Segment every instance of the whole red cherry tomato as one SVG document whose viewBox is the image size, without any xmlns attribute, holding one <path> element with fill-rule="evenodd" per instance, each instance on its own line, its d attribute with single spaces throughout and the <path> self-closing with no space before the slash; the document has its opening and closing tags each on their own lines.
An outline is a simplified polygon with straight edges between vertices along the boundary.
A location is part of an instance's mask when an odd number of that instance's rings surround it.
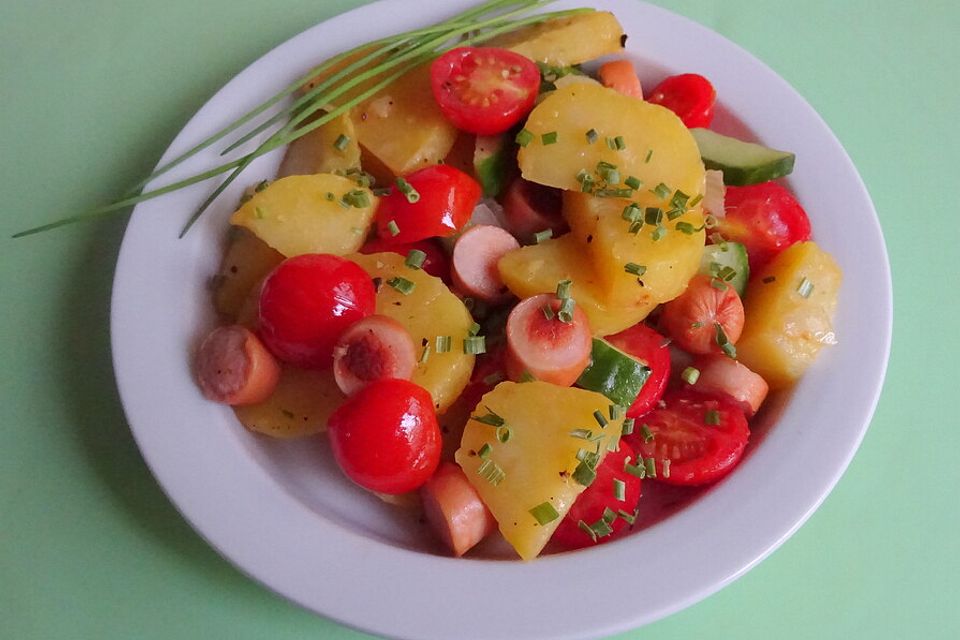
<svg viewBox="0 0 960 640">
<path fill-rule="evenodd" d="M 606 340 L 614 346 L 647 365 L 651 370 L 650 374 L 640 391 L 637 397 L 627 411 L 626 415 L 631 418 L 641 416 L 652 409 L 664 394 L 671 371 L 670 353 L 666 338 L 644 323 L 640 323 L 615 335 L 607 336 Z"/>
<path fill-rule="evenodd" d="M 441 435 L 432 399 L 428 391 L 410 381 L 397 379 L 385 379 L 371 383 L 352 396 L 332 414 L 328 422 L 334 457 L 346 475 L 357 484 L 369 490 L 389 494 L 400 494 L 416 489 L 428 480 L 440 462 Z"/>
<path fill-rule="evenodd" d="M 661 105 L 673 111 L 683 122 L 688 128 L 709 127 L 714 115 L 714 107 L 716 99 L 716 92 L 709 80 L 699 74 L 682 74 L 668 77 L 655 87 L 647 98 L 648 102 Z"/>
<path fill-rule="evenodd" d="M 432 165 L 405 176 L 405 180 L 415 191 L 419 198 L 410 198 L 397 187 L 393 188 L 390 194 L 380 199 L 376 215 L 378 239 L 386 246 L 411 243 L 432 237 L 445 237 L 457 233 L 470 218 L 481 195 L 481 187 L 475 180 L 465 173 L 448 165 Z"/>
<path fill-rule="evenodd" d="M 641 478 L 625 471 L 625 462 L 630 459 L 631 464 L 636 463 L 636 454 L 630 445 L 621 440 L 618 450 L 609 452 L 596 470 L 596 478 L 577 498 L 551 539 L 567 549 L 577 549 L 607 542 L 629 532 L 630 522 L 634 514 L 641 496 Z M 610 532 L 600 523 L 607 509 L 618 515 L 608 523 Z M 619 499 L 614 489 L 615 479 L 623 483 L 623 500 Z M 595 538 L 580 527 L 581 520 L 588 527 L 593 525 Z M 627 519 L 623 518 L 620 510 L 628 515 Z"/>
<path fill-rule="evenodd" d="M 727 186 L 724 200 L 725 216 L 719 220 L 718 232 L 726 239 L 742 243 L 746 247 L 751 271 L 757 271 L 778 253 L 795 243 L 809 240 L 811 236 L 811 226 L 807 215 L 802 207 L 786 188 L 774 181 L 741 187 Z"/>
<path fill-rule="evenodd" d="M 331 366 L 333 348 L 341 333 L 354 322 L 373 313 L 375 309 L 375 293 L 371 277 L 355 263 L 340 257 L 326 254 L 305 254 L 284 260 L 265 279 L 259 298 L 259 335 L 269 350 L 281 360 L 300 367 L 319 368 Z"/>
<path fill-rule="evenodd" d="M 423 240 L 416 242 L 404 244 L 387 243 L 378 238 L 369 241 L 360 248 L 359 252 L 363 254 L 369 254 L 385 252 L 391 252 L 406 256 L 413 250 L 422 251 L 426 256 L 421 268 L 430 275 L 441 278 L 445 282 L 450 283 L 449 259 L 438 243 L 432 240 Z"/>
<path fill-rule="evenodd" d="M 667 396 L 664 407 L 648 413 L 639 421 L 633 433 L 624 437 L 642 458 L 653 458 L 658 481 L 678 485 L 703 485 L 719 480 L 733 469 L 741 458 L 750 434 L 744 412 L 731 401 L 707 398 L 692 392 L 681 392 Z"/>
<path fill-rule="evenodd" d="M 459 129 L 481 135 L 493 135 L 507 131 L 532 109 L 540 84 L 540 72 L 535 63 L 527 57 L 508 50 L 489 47 L 461 47 L 448 51 L 431 64 L 431 79 L 433 94 L 444 116 Z"/>
</svg>

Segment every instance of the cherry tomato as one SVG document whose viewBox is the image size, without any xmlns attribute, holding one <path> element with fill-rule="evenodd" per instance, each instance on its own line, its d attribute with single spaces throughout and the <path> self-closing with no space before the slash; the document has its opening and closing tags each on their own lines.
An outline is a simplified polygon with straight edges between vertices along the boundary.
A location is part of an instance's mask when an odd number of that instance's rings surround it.
<svg viewBox="0 0 960 640">
<path fill-rule="evenodd" d="M 411 203 L 399 188 L 393 188 L 390 194 L 380 199 L 376 215 L 377 230 L 379 241 L 385 246 L 412 243 L 432 237 L 445 237 L 455 234 L 468 222 L 481 195 L 481 186 L 466 173 L 447 165 L 431 165 L 407 175 L 404 179 L 419 193 L 419 200 Z"/>
<path fill-rule="evenodd" d="M 647 365 L 651 370 L 650 375 L 627 412 L 628 417 L 633 418 L 643 415 L 653 408 L 663 395 L 669 379 L 671 367 L 670 353 L 666 338 L 645 324 L 640 323 L 617 334 L 605 338 L 614 346 Z"/>
<path fill-rule="evenodd" d="M 788 190 L 775 181 L 741 187 L 731 186 L 726 188 L 724 204 L 725 216 L 719 220 L 718 232 L 726 239 L 744 244 L 747 250 L 751 272 L 756 272 L 778 253 L 795 243 L 808 240 L 811 236 L 811 226 L 806 212 Z"/>
<path fill-rule="evenodd" d="M 707 127 L 711 124 L 714 114 L 714 107 L 716 99 L 716 91 L 710 82 L 703 76 L 696 74 L 682 74 L 668 77 L 655 87 L 647 98 L 648 102 L 661 105 L 673 111 L 683 122 L 688 128 Z"/>
<path fill-rule="evenodd" d="M 371 277 L 355 263 L 340 257 L 324 254 L 305 254 L 284 260 L 265 279 L 259 298 L 259 335 L 269 350 L 278 358 L 293 365 L 310 368 L 323 368 L 331 365 L 333 347 L 343 331 L 356 321 L 373 313 L 375 308 L 375 293 Z"/>
<path fill-rule="evenodd" d="M 459 129 L 480 135 L 493 135 L 507 131 L 531 110 L 539 90 L 540 72 L 535 63 L 528 58 L 508 50 L 489 47 L 478 48 L 462 47 L 447 52 L 433 62 L 431 68 L 431 83 L 435 99 L 445 117 Z"/>
<path fill-rule="evenodd" d="M 617 512 L 622 511 L 633 517 L 641 496 L 641 478 L 624 471 L 626 461 L 635 462 L 636 456 L 633 448 L 622 440 L 617 451 L 608 452 L 602 463 L 596 469 L 596 477 L 591 485 L 580 494 L 555 532 L 551 539 L 567 549 L 577 549 L 607 542 L 622 536 L 630 530 L 630 523 Z M 613 532 L 594 538 L 579 526 L 581 521 L 588 525 L 595 525 L 603 518 L 606 508 L 617 513 L 617 517 L 608 523 Z M 619 501 L 614 488 L 616 478 L 624 483 L 624 499 Z M 599 528 L 603 531 L 602 524 Z"/>
<path fill-rule="evenodd" d="M 741 334 L 744 323 L 744 307 L 738 294 L 729 284 L 705 275 L 697 275 L 689 282 L 686 290 L 678 297 L 665 304 L 660 319 L 660 325 L 681 348 L 693 354 L 725 354 L 723 343 L 735 344 Z"/>
<path fill-rule="evenodd" d="M 441 435 L 432 399 L 428 391 L 410 381 L 397 379 L 385 379 L 373 382 L 352 396 L 332 414 L 328 422 L 333 454 L 344 473 L 357 484 L 369 490 L 389 494 L 401 494 L 416 489 L 428 480 L 440 463 Z"/>
<path fill-rule="evenodd" d="M 450 283 L 449 259 L 438 243 L 432 240 L 423 240 L 411 243 L 399 244 L 385 242 L 379 239 L 374 239 L 369 241 L 360 248 L 359 252 L 363 254 L 371 254 L 385 252 L 391 252 L 406 256 L 413 250 L 419 250 L 426 254 L 424 261 L 421 268 L 430 275 L 441 278 L 445 283 Z"/>
<path fill-rule="evenodd" d="M 746 446 L 750 433 L 745 416 L 739 407 L 727 400 L 707 398 L 691 392 L 682 392 L 667 396 L 664 406 L 645 415 L 633 433 L 624 437 L 642 458 L 654 458 L 657 480 L 674 485 L 700 485 L 714 482 L 729 473 L 739 461 Z M 645 435 L 644 426 L 650 435 Z"/>
</svg>

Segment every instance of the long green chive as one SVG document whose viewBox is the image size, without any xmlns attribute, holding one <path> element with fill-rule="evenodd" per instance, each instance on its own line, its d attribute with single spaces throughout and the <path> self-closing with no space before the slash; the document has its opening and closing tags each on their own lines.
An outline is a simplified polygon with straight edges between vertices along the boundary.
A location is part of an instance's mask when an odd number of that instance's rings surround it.
<svg viewBox="0 0 960 640">
<path fill-rule="evenodd" d="M 555 144 L 558 140 L 558 134 L 555 130 L 541 135 L 541 143 L 544 145 L 550 145 Z"/>
<path fill-rule="evenodd" d="M 429 344 L 423 346 L 422 352 L 418 361 L 421 365 L 427 362 L 431 353 L 431 348 Z"/>
<path fill-rule="evenodd" d="M 488 443 L 484 443 L 478 451 L 477 453 L 479 457 L 483 460 L 488 459 L 492 451 L 492 446 Z"/>
<path fill-rule="evenodd" d="M 814 288 L 813 284 L 808 278 L 804 277 L 798 286 L 797 291 L 801 297 L 805 298 L 809 298 L 812 293 Z"/>
<path fill-rule="evenodd" d="M 588 144 L 594 144 L 597 140 L 599 136 L 598 132 L 594 129 L 591 129 L 587 131 L 585 135 L 587 140 Z"/>
<path fill-rule="evenodd" d="M 670 196 L 672 192 L 669 186 L 661 182 L 655 188 L 650 191 L 654 194 L 661 199 L 665 199 Z"/>
<path fill-rule="evenodd" d="M 405 197 L 408 203 L 414 204 L 420 200 L 420 194 L 405 178 L 398 176 L 395 182 L 397 187 Z"/>
<path fill-rule="evenodd" d="M 333 144 L 334 148 L 341 152 L 345 150 L 349 143 L 350 139 L 349 137 L 341 133 L 337 138 Z"/>
<path fill-rule="evenodd" d="M 411 249 L 407 255 L 405 262 L 406 266 L 412 269 L 418 270 L 422 268 L 426 258 L 426 253 L 418 249 Z"/>
<path fill-rule="evenodd" d="M 446 353 L 451 351 L 452 343 L 452 336 L 437 336 L 435 342 L 435 348 L 437 353 Z"/>
<path fill-rule="evenodd" d="M 390 220 L 387 225 L 387 229 L 391 236 L 395 237 L 400 234 L 400 229 L 398 225 L 395 220 Z"/>
<path fill-rule="evenodd" d="M 505 424 L 505 420 L 500 416 L 494 412 L 489 407 L 485 407 L 487 411 L 487 414 L 480 416 L 471 416 L 471 420 L 490 426 L 496 427 L 500 427 Z"/>
<path fill-rule="evenodd" d="M 578 524 L 578 528 L 588 535 L 594 543 L 598 540 L 597 534 L 593 530 L 590 525 L 583 520 L 579 520 L 577 524 Z"/>
<path fill-rule="evenodd" d="M 600 410 L 596 410 L 592 413 L 596 421 L 601 428 L 605 428 L 608 424 L 608 420 Z"/>
<path fill-rule="evenodd" d="M 526 129 L 522 129 L 515 135 L 515 142 L 521 147 L 526 147 L 534 138 L 534 134 Z"/>
<path fill-rule="evenodd" d="M 573 298 L 566 298 L 562 300 L 559 310 L 558 309 L 557 316 L 561 322 L 568 323 L 572 322 L 573 318 L 573 312 L 575 304 Z"/>
<path fill-rule="evenodd" d="M 553 230 L 548 228 L 544 230 L 534 233 L 533 238 L 535 244 L 540 244 L 545 241 L 551 238 L 553 234 Z"/>
<path fill-rule="evenodd" d="M 393 288 L 400 293 L 404 295 L 409 295 L 415 288 L 415 283 L 405 278 L 397 276 L 390 279 L 386 282 L 387 285 Z"/>
<path fill-rule="evenodd" d="M 571 297 L 570 288 L 571 290 L 572 282 L 570 279 L 558 282 L 556 290 L 556 298 L 563 300 Z"/>
<path fill-rule="evenodd" d="M 625 272 L 639 277 L 644 275 L 647 269 L 646 266 L 630 262 L 624 265 Z"/>
<path fill-rule="evenodd" d="M 714 409 L 710 409 L 705 412 L 704 419 L 704 423 L 707 425 L 715 426 L 720 424 L 720 415 L 718 410 Z"/>
<path fill-rule="evenodd" d="M 654 457 L 648 457 L 643 460 L 646 472 L 647 477 L 652 478 L 657 478 L 657 473 L 655 461 Z"/>
<path fill-rule="evenodd" d="M 485 336 L 467 336 L 463 342 L 463 353 L 469 355 L 478 355 L 486 352 Z"/>
<path fill-rule="evenodd" d="M 736 359 L 736 348 L 729 340 L 725 333 L 721 324 L 718 321 L 715 325 L 716 334 L 715 339 L 716 343 L 726 355 L 732 358 Z"/>
<path fill-rule="evenodd" d="M 575 469 L 572 475 L 573 480 L 585 487 L 589 487 L 596 478 L 597 474 L 595 468 L 586 461 L 581 461 Z"/>
<path fill-rule="evenodd" d="M 692 366 L 688 366 L 682 371 L 681 376 L 682 380 L 688 384 L 692 385 L 696 383 L 700 375 L 700 370 Z"/>
<path fill-rule="evenodd" d="M 539 525 L 543 526 L 559 518 L 559 514 L 550 502 L 544 502 L 530 509 L 529 512 L 535 519 Z"/>
<path fill-rule="evenodd" d="M 613 494 L 616 500 L 621 501 L 625 501 L 626 485 L 624 481 L 618 478 L 613 478 Z"/>
<path fill-rule="evenodd" d="M 645 424 L 641 426 L 641 433 L 645 443 L 649 443 L 653 441 L 655 437 L 653 433 L 650 429 L 648 425 Z"/>
<path fill-rule="evenodd" d="M 497 439 L 500 443 L 507 443 L 511 439 L 512 435 L 512 431 L 510 427 L 506 425 L 502 425 L 496 428 L 495 434 Z"/>
<path fill-rule="evenodd" d="M 621 431 L 621 435 L 630 435 L 633 433 L 635 426 L 635 419 L 631 418 L 626 418 L 623 422 Z"/>
<path fill-rule="evenodd" d="M 636 177 L 631 175 L 624 180 L 624 184 L 628 187 L 632 189 L 637 190 L 641 188 L 643 184 L 641 180 Z"/>
<path fill-rule="evenodd" d="M 506 475 L 503 469 L 496 463 L 491 460 L 487 459 L 480 466 L 477 471 L 479 475 L 488 481 L 491 485 L 496 486 L 500 484 Z"/>
</svg>

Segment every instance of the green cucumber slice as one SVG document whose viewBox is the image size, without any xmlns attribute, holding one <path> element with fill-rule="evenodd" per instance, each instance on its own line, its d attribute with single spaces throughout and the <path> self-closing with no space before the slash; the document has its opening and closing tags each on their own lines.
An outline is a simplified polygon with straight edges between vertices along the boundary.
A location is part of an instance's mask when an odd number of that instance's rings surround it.
<svg viewBox="0 0 960 640">
<path fill-rule="evenodd" d="M 618 405 L 628 409 L 651 374 L 650 368 L 603 340 L 594 337 L 590 364 L 577 381 L 577 385 L 585 389 L 601 393 Z"/>
<path fill-rule="evenodd" d="M 493 136 L 477 136 L 473 162 L 475 173 L 482 188 L 483 196 L 491 198 L 498 196 L 505 186 L 509 171 L 512 144 L 508 136 L 501 135 Z"/>
<path fill-rule="evenodd" d="M 744 245 L 736 242 L 726 241 L 719 244 L 708 245 L 704 248 L 699 273 L 725 280 L 736 290 L 739 296 L 743 297 L 749 277 L 749 268 L 748 255 Z M 732 269 L 736 275 L 728 276 L 729 272 L 723 272 L 724 268 Z"/>
<path fill-rule="evenodd" d="M 769 181 L 790 174 L 794 168 L 795 157 L 793 153 L 777 150 L 753 143 L 746 142 L 702 128 L 695 128 L 690 130 L 696 141 L 706 168 L 722 171 L 725 185 L 742 186 Z"/>
</svg>

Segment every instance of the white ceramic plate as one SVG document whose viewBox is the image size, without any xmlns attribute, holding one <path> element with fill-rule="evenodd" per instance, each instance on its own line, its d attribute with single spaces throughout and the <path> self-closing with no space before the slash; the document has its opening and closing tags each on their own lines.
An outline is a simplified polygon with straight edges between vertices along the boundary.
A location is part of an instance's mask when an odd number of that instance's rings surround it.
<svg viewBox="0 0 960 640">
<path fill-rule="evenodd" d="M 790 536 L 825 498 L 857 449 L 875 408 L 887 361 L 891 322 L 891 293 L 888 263 L 876 215 L 862 182 L 840 144 L 812 108 L 770 69 L 722 37 L 681 17 L 634 0 L 600 0 L 595 6 L 614 11 L 630 35 L 627 48 L 647 87 L 667 73 L 698 71 L 713 80 L 723 103 L 714 128 L 754 137 L 798 154 L 797 170 L 789 182 L 811 216 L 816 240 L 839 260 L 845 278 L 837 320 L 840 345 L 825 352 L 785 403 L 778 420 L 733 475 L 675 515 L 628 538 L 584 552 L 544 557 L 536 561 L 457 560 L 434 554 L 420 525 L 353 487 L 333 466 L 323 437 L 304 442 L 276 442 L 246 433 L 227 408 L 204 401 L 191 378 L 190 359 L 197 340 L 214 322 L 206 283 L 218 266 L 227 216 L 243 185 L 230 189 L 183 241 L 177 232 L 211 187 L 199 185 L 138 206 L 123 241 L 113 291 L 112 336 L 117 383 L 131 428 L 153 474 L 188 521 L 221 553 L 257 581 L 309 609 L 365 631 L 402 638 L 577 638 L 607 635 L 647 623 L 700 600 L 745 572 Z M 280 89 L 318 61 L 360 42 L 446 18 L 468 2 L 413 3 L 408 0 L 384 0 L 331 19 L 277 47 L 234 78 L 195 115 L 164 156 L 169 159 Z M 171 177 L 184 177 L 218 162 L 215 148 L 180 166 Z M 253 164 L 243 184 L 272 176 L 280 160 L 276 153 Z"/>
</svg>

